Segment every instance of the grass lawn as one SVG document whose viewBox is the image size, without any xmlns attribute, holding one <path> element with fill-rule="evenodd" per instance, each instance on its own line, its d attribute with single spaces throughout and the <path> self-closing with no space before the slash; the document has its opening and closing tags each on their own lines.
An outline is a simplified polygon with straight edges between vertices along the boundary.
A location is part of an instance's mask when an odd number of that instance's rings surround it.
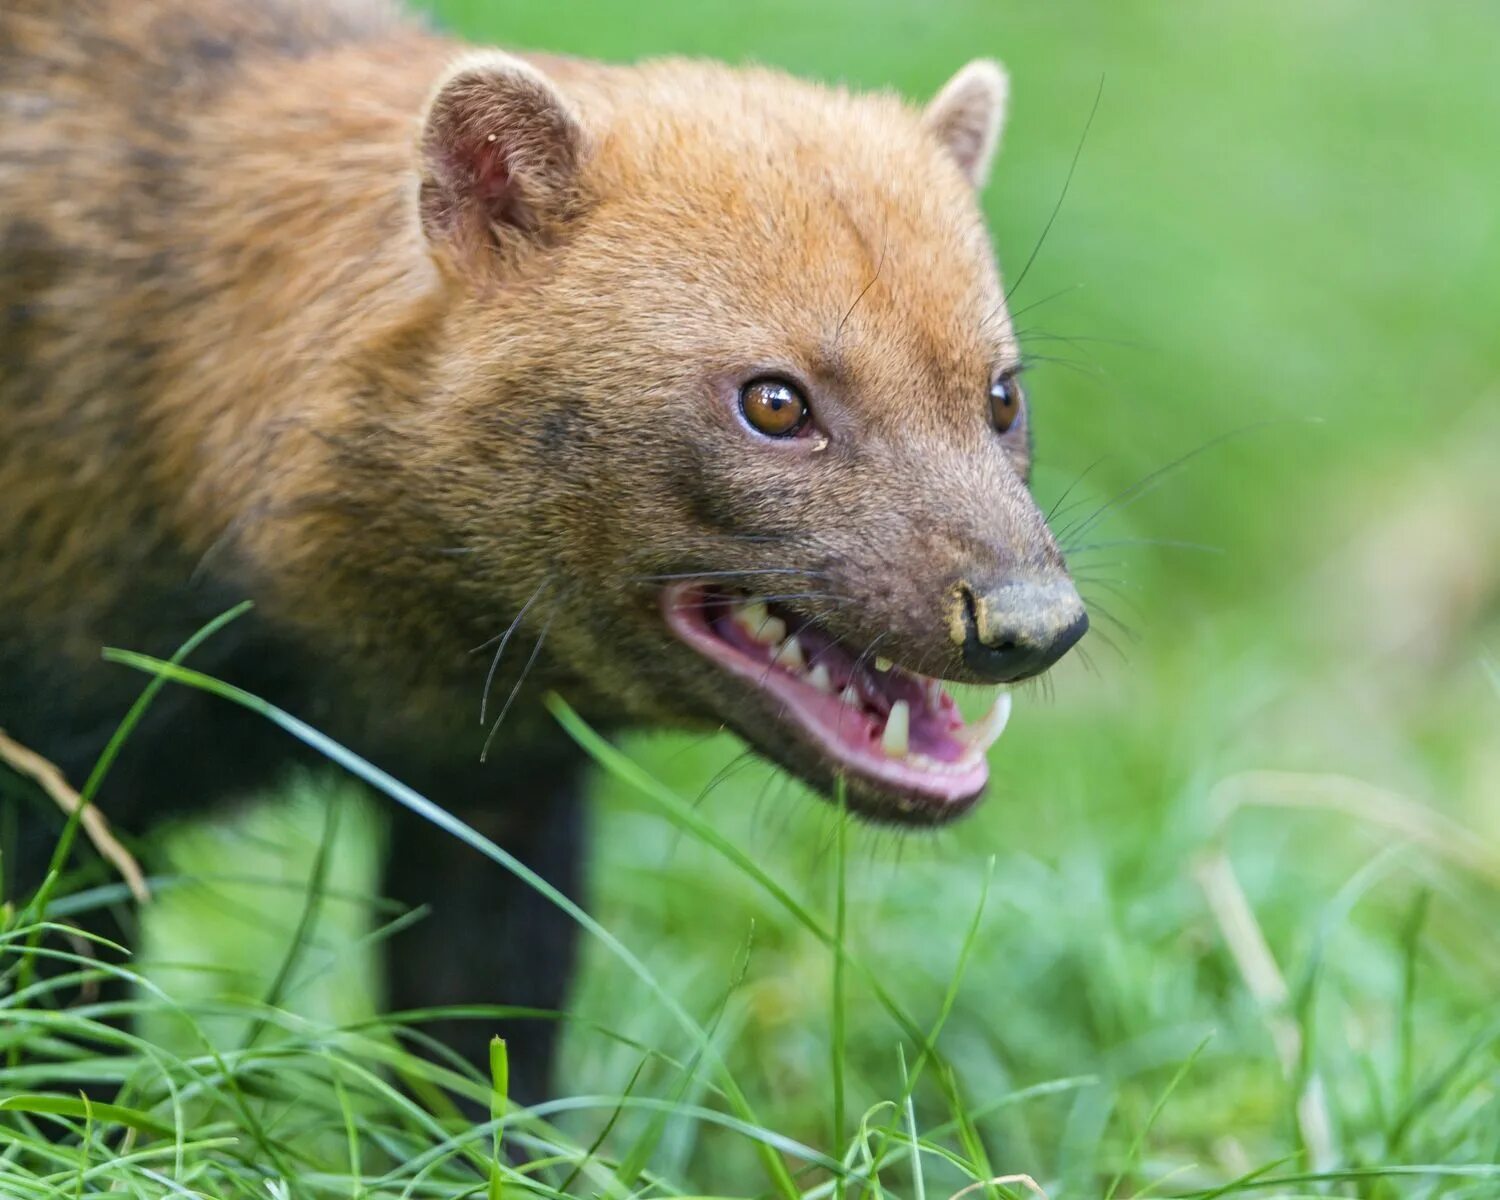
<svg viewBox="0 0 1500 1200">
<path fill-rule="evenodd" d="M 1026 1173 L 1052 1196 L 1500 1197 L 1500 253 L 1500 7 L 1477 4 L 949 1 L 446 2 L 440 15 L 471 38 L 624 60 L 662 53 L 706 54 L 925 97 L 975 54 L 999 56 L 1012 72 L 1012 118 L 986 204 L 1009 279 L 1032 263 L 1014 298 L 1039 430 L 1037 490 L 1068 542 L 1098 631 L 1040 687 L 1025 688 L 994 755 L 995 787 L 980 813 L 954 830 L 915 838 L 853 826 L 723 738 L 634 737 L 598 773 L 592 935 L 565 1042 L 563 1097 L 551 1111 L 505 1120 L 541 1166 L 503 1165 L 491 1126 L 463 1122 L 440 1095 L 455 1080 L 374 1018 L 367 895 L 385 805 L 331 772 L 227 823 L 176 832 L 168 852 L 183 881 L 161 890 L 148 923 L 138 1037 L 110 1034 L 18 974 L 27 914 L 11 914 L 0 956 L 0 1053 L 59 1066 L 0 1069 L 0 1098 L 91 1075 L 123 1082 L 118 1111 L 84 1113 L 81 1100 L 0 1100 L 0 1195 L 452 1196 L 536 1187 L 550 1195 L 949 1196 L 974 1181 Z M 1098 94 L 1098 109 L 1055 221 L 1050 222 Z"/>
</svg>

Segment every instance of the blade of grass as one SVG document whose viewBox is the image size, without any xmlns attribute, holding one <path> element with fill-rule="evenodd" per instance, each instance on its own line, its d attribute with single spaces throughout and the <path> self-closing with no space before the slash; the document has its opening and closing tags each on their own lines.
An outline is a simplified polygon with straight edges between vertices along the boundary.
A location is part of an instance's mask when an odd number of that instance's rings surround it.
<svg viewBox="0 0 1500 1200">
<path fill-rule="evenodd" d="M 157 678 L 149 681 L 115 730 L 79 792 L 80 804 L 61 834 L 49 865 L 48 877 L 28 908 L 27 920 L 38 919 L 45 910 L 46 900 L 77 836 L 84 810 L 92 803 L 121 749 L 167 681 Z M 229 624 L 251 610 L 253 605 L 248 600 L 232 608 L 209 622 L 187 639 L 167 661 L 178 665 L 206 641 Z"/>
<path fill-rule="evenodd" d="M 847 858 L 846 837 L 849 817 L 844 780 L 840 779 L 836 789 L 835 894 L 834 952 L 832 956 L 831 1023 L 830 1047 L 833 1095 L 832 1102 L 832 1146 L 837 1152 L 845 1143 L 845 1074 L 846 1066 L 845 947 L 847 912 Z M 842 1175 L 836 1180 L 835 1198 L 844 1200 L 845 1188 Z"/>
<path fill-rule="evenodd" d="M 343 1118 L 350 1177 L 353 1183 L 350 1200 L 362 1200 L 366 1193 L 363 1183 L 361 1140 L 356 1127 L 356 1120 L 343 1080 L 335 1074 L 333 1084 L 340 1111 Z M 181 1167 L 179 1162 L 177 1174 L 181 1175 Z"/>
<path fill-rule="evenodd" d="M 275 1008 L 283 1001 L 294 972 L 302 957 L 321 910 L 330 865 L 331 851 L 337 835 L 340 804 L 335 795 L 327 800 L 324 811 L 324 825 L 307 883 L 303 903 L 296 927 L 263 1001 L 265 1008 Z M 266 1026 L 264 1020 L 253 1023 L 242 1043 L 242 1050 L 252 1048 Z"/>
<path fill-rule="evenodd" d="M 1133 1139 L 1125 1160 L 1106 1191 L 1104 1200 L 1113 1200 L 1126 1174 L 1134 1169 L 1147 1136 L 1173 1093 L 1211 1040 L 1212 1034 L 1203 1038 L 1178 1069 L 1167 1086 L 1157 1100 L 1144 1125 Z"/>
<path fill-rule="evenodd" d="M 997 864 L 997 858 L 992 854 L 988 860 L 977 904 L 960 949 L 953 973 L 950 978 L 937 1017 L 927 1035 L 926 1041 L 911 1072 L 911 1086 L 915 1086 L 929 1058 L 928 1048 L 936 1046 L 938 1038 L 953 1010 L 977 940 Z"/>
<path fill-rule="evenodd" d="M 561 1193 L 568 1194 L 577 1179 L 592 1160 L 596 1158 L 625 1110 L 623 1105 L 619 1105 L 609 1116 L 587 1149 L 584 1155 L 574 1166 L 558 1189 Z M 622 1098 L 627 1098 L 633 1095 L 641 1077 L 650 1059 L 649 1054 L 638 1061 L 622 1093 Z"/>
<path fill-rule="evenodd" d="M 18 1112 L 89 1119 L 91 1115 L 103 1121 L 142 1131 L 164 1138 L 173 1138 L 174 1131 L 172 1127 L 137 1111 L 117 1105 L 90 1101 L 85 1097 L 75 1097 L 38 1093 L 21 1093 L 0 1100 L 0 1112 Z"/>
<path fill-rule="evenodd" d="M 898 1057 L 905 1095 L 903 1109 L 911 1154 L 911 1164 L 914 1194 L 915 1200 L 925 1200 L 926 1195 L 924 1169 L 919 1136 L 904 1050 L 898 1045 Z"/>
<path fill-rule="evenodd" d="M 1414 1099 L 1415 1030 L 1415 1011 L 1418 977 L 1417 969 L 1422 932 L 1425 926 L 1431 899 L 1431 889 L 1424 888 L 1419 891 L 1412 904 L 1402 930 L 1403 967 L 1402 988 L 1399 1004 L 1399 1033 L 1397 1083 L 1402 1106 L 1408 1104 Z M 1387 1127 L 1386 1153 L 1394 1153 L 1399 1146 L 1395 1127 Z"/>
<path fill-rule="evenodd" d="M 1500 1179 L 1500 1163 L 1458 1164 L 1428 1163 L 1395 1165 L 1380 1167 L 1354 1167 L 1292 1175 L 1268 1177 L 1244 1177 L 1230 1186 L 1230 1190 L 1218 1188 L 1182 1194 L 1178 1200 L 1203 1200 L 1246 1192 L 1308 1184 L 1322 1184 L 1398 1178 L 1420 1178 L 1426 1176 L 1449 1179 Z"/>
<path fill-rule="evenodd" d="M 671 1115 L 669 1111 L 663 1110 L 656 1115 L 642 1134 L 627 1151 L 615 1172 L 615 1177 L 628 1188 L 639 1177 L 643 1175 L 650 1157 L 660 1142 Z M 753 946 L 754 932 L 752 928 L 743 954 L 732 978 L 718 1001 L 707 1029 L 710 1038 L 715 1037 L 732 995 L 741 985 L 747 970 Z M 680 1076 L 672 1098 L 674 1104 L 682 1104 L 697 1075 L 702 1056 L 701 1051 L 696 1053 Z M 618 1114 L 612 1114 L 611 1123 L 617 1119 Z"/>
<path fill-rule="evenodd" d="M 207 675 L 143 654 L 109 647 L 104 653 L 106 660 L 202 690 L 255 712 L 384 794 L 496 862 L 560 908 L 636 975 L 715 1065 L 730 1103 L 746 1124 L 757 1124 L 754 1113 L 724 1062 L 711 1045 L 705 1032 L 623 943 L 565 895 L 507 851 L 393 777 L 286 711 L 244 690 Z M 757 1142 L 757 1152 L 772 1183 L 787 1200 L 800 1200 L 800 1192 L 783 1162 L 767 1144 Z"/>
<path fill-rule="evenodd" d="M 79 802 L 67 821 L 55 847 L 43 882 L 19 917 L 19 923 L 40 922 L 45 914 L 48 901 L 57 884 L 83 821 L 119 752 L 165 684 L 165 680 L 158 678 L 149 681 L 116 728 L 96 762 L 79 794 Z M 209 622 L 181 644 L 168 661 L 178 665 L 208 639 L 254 607 L 247 601 L 233 607 Z M 19 973 L 23 979 L 30 979 L 30 959 L 22 956 Z M 6 1060 L 12 1068 L 19 1060 L 12 1055 Z M 34 950 L 37 943 L 30 943 L 28 949 Z"/>
<path fill-rule="evenodd" d="M 492 1091 L 490 1110 L 494 1126 L 492 1156 L 488 1189 L 489 1200 L 503 1200 L 502 1147 L 503 1127 L 508 1107 L 508 1092 L 509 1070 L 507 1046 L 503 1038 L 497 1036 L 491 1039 L 489 1056 Z"/>
<path fill-rule="evenodd" d="M 692 807 L 592 729 L 559 695 L 550 692 L 545 702 L 559 723 L 601 766 L 661 808 L 674 823 L 687 830 L 757 884 L 811 934 L 832 951 L 841 952 L 831 931 L 729 838 L 713 828 Z M 927 1040 L 926 1032 L 894 999 L 873 971 L 857 958 L 850 957 L 847 962 L 905 1034 L 934 1059 L 940 1056 Z"/>
</svg>

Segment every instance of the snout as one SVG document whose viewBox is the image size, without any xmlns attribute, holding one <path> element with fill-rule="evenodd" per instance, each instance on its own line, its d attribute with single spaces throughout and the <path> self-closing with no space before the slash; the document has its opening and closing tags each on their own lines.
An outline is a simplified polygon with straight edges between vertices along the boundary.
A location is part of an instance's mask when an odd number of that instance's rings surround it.
<svg viewBox="0 0 1500 1200">
<path fill-rule="evenodd" d="M 1040 579 L 1010 576 L 984 586 L 963 582 L 957 588 L 961 610 L 955 626 L 955 640 L 961 640 L 963 660 L 969 670 L 990 683 L 1008 683 L 1025 679 L 1047 670 L 1081 639 L 1088 627 L 1088 617 L 1077 591 L 1065 577 Z"/>
</svg>

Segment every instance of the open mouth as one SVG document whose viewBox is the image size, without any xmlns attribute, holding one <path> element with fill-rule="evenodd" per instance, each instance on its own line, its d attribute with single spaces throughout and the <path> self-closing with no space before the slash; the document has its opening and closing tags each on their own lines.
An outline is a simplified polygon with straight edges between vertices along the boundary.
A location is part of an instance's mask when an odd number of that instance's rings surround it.
<svg viewBox="0 0 1500 1200">
<path fill-rule="evenodd" d="M 978 796 L 988 779 L 987 751 L 1003 730 L 1010 712 L 1010 693 L 1000 692 L 987 715 L 967 725 L 941 682 L 850 650 L 803 618 L 776 606 L 690 580 L 673 584 L 664 590 L 662 602 L 666 622 L 676 635 L 709 659 L 762 692 L 777 704 L 781 718 L 830 760 L 835 770 L 893 797 L 901 807 L 919 806 L 928 821 L 958 814 Z"/>
</svg>

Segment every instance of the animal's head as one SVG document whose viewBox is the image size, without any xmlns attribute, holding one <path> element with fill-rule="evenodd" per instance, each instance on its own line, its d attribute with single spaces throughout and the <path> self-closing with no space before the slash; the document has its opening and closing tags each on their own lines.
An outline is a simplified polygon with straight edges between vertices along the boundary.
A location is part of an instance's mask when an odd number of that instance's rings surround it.
<svg viewBox="0 0 1500 1200">
<path fill-rule="evenodd" d="M 1006 76 L 988 61 L 969 64 L 920 110 L 891 97 L 826 90 L 768 72 L 669 61 L 630 69 L 549 63 L 548 74 L 498 53 L 462 62 L 437 86 L 424 124 L 419 212 L 425 237 L 456 298 L 445 323 L 445 446 L 477 552 L 469 562 L 515 610 L 535 600 L 523 624 L 533 640 L 545 625 L 545 661 L 596 717 L 725 724 L 768 757 L 826 791 L 844 776 L 851 804 L 869 816 L 936 823 L 965 810 L 987 782 L 986 750 L 1006 721 L 1007 693 L 977 725 L 965 726 L 940 680 L 1005 685 L 1045 670 L 1082 636 L 1088 621 L 1055 542 L 1028 490 L 1031 418 L 1019 375 L 1021 358 L 977 202 L 1003 124 Z M 487 534 L 474 490 L 486 488 L 508 512 Z"/>
</svg>

